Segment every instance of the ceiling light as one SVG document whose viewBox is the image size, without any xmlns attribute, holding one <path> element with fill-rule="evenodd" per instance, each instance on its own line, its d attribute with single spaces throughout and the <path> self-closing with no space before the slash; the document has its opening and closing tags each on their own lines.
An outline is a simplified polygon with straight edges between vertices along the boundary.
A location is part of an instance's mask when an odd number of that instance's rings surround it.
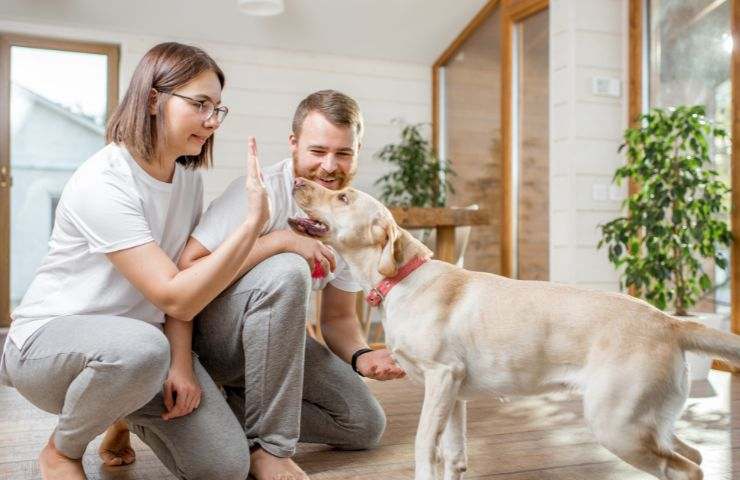
<svg viewBox="0 0 740 480">
<path fill-rule="evenodd" d="M 284 4 L 283 0 L 238 0 L 238 7 L 245 14 L 257 16 L 272 16 L 281 14 L 284 10 Z"/>
</svg>

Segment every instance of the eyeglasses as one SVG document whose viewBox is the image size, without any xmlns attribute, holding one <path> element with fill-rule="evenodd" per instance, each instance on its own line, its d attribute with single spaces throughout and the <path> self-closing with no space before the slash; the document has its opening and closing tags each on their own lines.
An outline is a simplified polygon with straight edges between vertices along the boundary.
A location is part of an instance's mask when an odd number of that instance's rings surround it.
<svg viewBox="0 0 740 480">
<path fill-rule="evenodd" d="M 215 113 L 216 117 L 216 121 L 221 124 L 227 115 L 229 111 L 228 107 L 222 105 L 217 107 L 211 100 L 200 100 L 172 92 L 157 92 L 161 93 L 165 93 L 185 100 L 198 107 L 198 113 L 203 117 L 203 121 L 207 121 L 212 118 Z"/>
</svg>

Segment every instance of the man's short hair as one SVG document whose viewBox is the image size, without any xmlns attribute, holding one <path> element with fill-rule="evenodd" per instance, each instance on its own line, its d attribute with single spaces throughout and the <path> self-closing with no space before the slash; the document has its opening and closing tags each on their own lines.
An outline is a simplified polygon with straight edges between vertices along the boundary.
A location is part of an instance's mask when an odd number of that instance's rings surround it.
<svg viewBox="0 0 740 480">
<path fill-rule="evenodd" d="M 320 113 L 324 116 L 334 125 L 340 127 L 348 127 L 353 129 L 358 140 L 362 139 L 363 129 L 363 121 L 359 106 L 356 101 L 347 95 L 335 90 L 322 90 L 313 93 L 302 100 L 298 106 L 295 113 L 292 124 L 292 129 L 293 133 L 296 137 L 300 137 L 301 129 L 305 119 L 309 113 L 316 111 Z"/>
</svg>

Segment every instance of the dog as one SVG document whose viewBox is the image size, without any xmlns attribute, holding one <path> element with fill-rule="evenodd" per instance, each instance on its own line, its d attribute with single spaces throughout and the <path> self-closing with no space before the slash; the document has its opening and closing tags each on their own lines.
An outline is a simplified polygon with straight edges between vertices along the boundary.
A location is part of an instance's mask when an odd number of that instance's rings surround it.
<svg viewBox="0 0 740 480">
<path fill-rule="evenodd" d="M 424 383 L 424 401 L 415 442 L 415 480 L 460 479 L 467 466 L 465 443 L 466 400 L 482 396 L 496 397 L 535 394 L 566 388 L 582 391 L 585 419 L 599 443 L 630 464 L 663 480 L 701 480 L 701 453 L 678 438 L 672 428 L 688 397 L 689 382 L 684 354 L 686 350 L 724 358 L 735 365 L 740 364 L 740 337 L 669 316 L 647 303 L 624 294 L 594 291 L 548 282 L 515 280 L 492 274 L 465 270 L 430 258 L 433 252 L 396 224 L 389 210 L 368 194 L 349 188 L 335 192 L 299 177 L 294 181 L 293 196 L 309 218 L 289 220 L 292 230 L 320 240 L 331 246 L 344 258 L 372 304 L 380 304 L 387 343 L 394 358 L 412 380 Z"/>
</svg>

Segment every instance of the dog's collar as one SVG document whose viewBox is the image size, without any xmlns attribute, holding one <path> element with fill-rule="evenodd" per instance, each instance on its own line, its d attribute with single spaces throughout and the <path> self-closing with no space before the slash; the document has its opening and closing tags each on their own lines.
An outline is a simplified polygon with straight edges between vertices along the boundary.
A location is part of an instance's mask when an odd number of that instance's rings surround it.
<svg viewBox="0 0 740 480">
<path fill-rule="evenodd" d="M 379 306 L 393 287 L 426 262 L 427 262 L 428 258 L 423 258 L 417 256 L 401 267 L 395 276 L 385 278 L 375 287 L 371 290 L 366 297 L 366 301 L 370 306 L 375 307 Z"/>
</svg>

